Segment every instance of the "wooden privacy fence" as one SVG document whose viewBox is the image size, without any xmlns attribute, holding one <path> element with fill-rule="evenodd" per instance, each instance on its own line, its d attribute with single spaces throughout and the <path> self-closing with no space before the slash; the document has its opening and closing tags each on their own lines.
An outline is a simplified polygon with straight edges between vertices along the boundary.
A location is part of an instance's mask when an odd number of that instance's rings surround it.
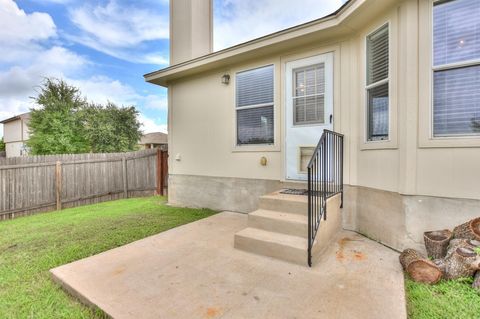
<svg viewBox="0 0 480 319">
<path fill-rule="evenodd" d="M 163 195 L 166 191 L 168 171 L 167 161 L 168 155 L 166 151 L 152 149 L 128 153 L 59 155 L 47 156 L 36 156 L 16 158 L 0 158 L 0 220 L 8 219 L 38 212 L 77 206 L 111 200 L 124 198 L 157 194 Z"/>
</svg>

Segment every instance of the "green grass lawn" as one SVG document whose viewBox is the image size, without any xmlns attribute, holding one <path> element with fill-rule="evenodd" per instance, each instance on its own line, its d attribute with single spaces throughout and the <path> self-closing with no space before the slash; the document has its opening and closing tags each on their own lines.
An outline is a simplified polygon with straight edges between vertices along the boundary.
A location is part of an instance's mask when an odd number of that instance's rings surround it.
<svg viewBox="0 0 480 319">
<path fill-rule="evenodd" d="M 0 222 L 0 318 L 94 318 L 103 316 L 101 312 L 89 309 L 65 293 L 51 280 L 48 270 L 131 242 L 211 215 L 216 212 L 205 209 L 194 209 L 170 207 L 165 205 L 165 199 L 161 197 L 120 200 L 63 210 Z"/>
<path fill-rule="evenodd" d="M 406 286 L 408 309 L 408 314 L 410 319 L 480 319 L 480 294 L 470 287 L 474 279 L 465 279 L 449 281 L 442 281 L 435 285 L 428 285 L 414 282 L 406 277 Z"/>
</svg>

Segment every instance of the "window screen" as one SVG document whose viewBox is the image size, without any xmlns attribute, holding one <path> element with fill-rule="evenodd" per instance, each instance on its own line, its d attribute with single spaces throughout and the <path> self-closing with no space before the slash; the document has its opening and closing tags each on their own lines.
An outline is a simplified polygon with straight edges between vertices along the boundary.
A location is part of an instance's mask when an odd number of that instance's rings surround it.
<svg viewBox="0 0 480 319">
<path fill-rule="evenodd" d="M 433 14 L 433 136 L 473 135 L 480 134 L 480 0 L 453 0 L 451 1 L 441 1 L 434 3 Z"/>
<path fill-rule="evenodd" d="M 293 100 L 294 124 L 324 123 L 325 113 L 325 102 L 324 98 L 325 90 L 325 70 L 324 63 L 315 66 L 294 70 L 293 74 L 294 80 L 294 95 Z"/>
<path fill-rule="evenodd" d="M 388 139 L 389 125 L 389 36 L 388 25 L 385 25 L 368 36 L 366 45 L 367 55 L 366 69 L 367 95 L 367 140 L 371 141 Z"/>
<path fill-rule="evenodd" d="M 274 65 L 267 66 L 237 73 L 236 78 L 236 102 L 237 124 L 237 145 L 260 144 L 274 144 L 274 138 Z"/>
</svg>

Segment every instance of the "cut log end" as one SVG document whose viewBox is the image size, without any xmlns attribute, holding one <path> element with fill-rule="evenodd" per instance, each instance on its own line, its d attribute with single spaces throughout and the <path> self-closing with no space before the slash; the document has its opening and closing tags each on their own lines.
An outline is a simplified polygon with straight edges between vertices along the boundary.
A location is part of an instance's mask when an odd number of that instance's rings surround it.
<svg viewBox="0 0 480 319">
<path fill-rule="evenodd" d="M 401 264 L 403 268 L 409 275 L 414 281 L 419 282 L 430 284 L 434 284 L 438 282 L 442 277 L 442 273 L 441 269 L 437 265 L 430 261 L 426 259 L 417 251 L 413 249 L 406 249 L 400 254 L 399 259 Z"/>
<path fill-rule="evenodd" d="M 418 260 L 409 264 L 407 268 L 407 272 L 414 281 L 424 283 L 430 284 L 434 284 L 438 282 L 442 277 L 442 272 L 439 267 L 432 263 L 426 260 Z"/>
<path fill-rule="evenodd" d="M 462 238 L 480 241 L 480 217 L 478 217 L 458 226 L 454 228 L 453 234 L 454 238 Z"/>
<path fill-rule="evenodd" d="M 457 248 L 456 253 L 463 257 L 467 258 L 470 257 L 475 257 L 476 255 L 476 254 L 473 249 L 465 247 L 459 247 L 461 248 Z"/>
</svg>

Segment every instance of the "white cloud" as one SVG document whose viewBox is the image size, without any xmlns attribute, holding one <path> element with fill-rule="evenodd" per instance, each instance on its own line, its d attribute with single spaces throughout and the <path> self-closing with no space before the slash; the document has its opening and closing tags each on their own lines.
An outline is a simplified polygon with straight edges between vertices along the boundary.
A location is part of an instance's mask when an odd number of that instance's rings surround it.
<svg viewBox="0 0 480 319">
<path fill-rule="evenodd" d="M 293 26 L 322 17 L 333 12 L 343 4 L 346 0 L 298 0 L 294 1 L 288 0 L 226 0 L 215 2 L 215 15 L 214 46 L 216 51 L 237 44 L 265 35 Z"/>
<path fill-rule="evenodd" d="M 160 124 L 156 123 L 153 119 L 145 117 L 145 115 L 141 114 L 139 116 L 139 120 L 142 124 L 141 130 L 145 133 L 160 132 L 168 133 L 167 132 L 167 125 L 165 124 Z"/>
<path fill-rule="evenodd" d="M 70 74 L 74 74 L 89 63 L 86 59 L 62 47 L 55 46 L 38 53 L 36 57 L 29 61 L 28 66 L 24 66 L 14 65 L 9 69 L 0 73 L 0 95 L 2 98 L 9 97 L 15 97 L 19 98 L 22 96 L 27 97 L 34 93 L 34 88 L 40 84 L 45 77 L 54 77 L 61 78 Z"/>
<path fill-rule="evenodd" d="M 36 12 L 28 14 L 19 8 L 16 3 L 10 0 L 0 0 L 0 62 L 26 61 L 36 56 L 43 49 L 39 42 L 56 37 L 56 27 L 51 16 L 45 13 Z"/>
<path fill-rule="evenodd" d="M 169 35 L 168 14 L 168 8 L 164 4 L 163 11 L 142 9 L 135 6 L 128 2 L 121 3 L 117 0 L 110 0 L 104 5 L 100 5 L 94 6 L 89 4 L 69 10 L 71 21 L 80 29 L 80 34 L 74 35 L 67 35 L 69 39 L 114 57 L 125 60 L 138 63 L 167 64 L 168 60 L 164 53 L 156 52 L 142 53 L 144 44 L 149 41 L 168 39 Z M 151 6 L 156 6 L 160 7 L 159 3 L 152 3 Z"/>
<path fill-rule="evenodd" d="M 30 97 L 37 95 L 36 91 L 44 79 L 48 77 L 63 79 L 68 83 L 79 88 L 84 96 L 90 101 L 103 104 L 110 101 L 120 105 L 145 105 L 147 109 L 166 110 L 166 97 L 145 92 L 141 95 L 132 87 L 108 76 L 96 75 L 85 77 L 86 72 L 94 64 L 84 57 L 58 44 L 52 44 L 51 40 L 57 38 L 56 27 L 51 17 L 47 14 L 35 12 L 27 14 L 18 7 L 16 3 L 10 0 L 0 0 L 0 63 L 3 63 L 3 67 L 0 71 L 0 120 L 29 111 L 36 106 Z M 166 125 L 157 124 L 160 119 L 153 120 L 142 115 L 143 128 L 146 132 L 161 131 L 166 131 Z M 151 63 L 165 63 L 160 54 L 151 53 L 144 58 Z M 136 54 L 136 50 L 129 50 L 132 56 Z M 65 0 L 48 0 L 58 2 L 65 2 Z M 0 129 L 0 137 L 4 131 Z"/>
<path fill-rule="evenodd" d="M 95 76 L 85 79 L 65 79 L 68 83 L 79 88 L 83 95 L 86 96 L 88 101 L 103 104 L 109 101 L 119 105 L 131 105 L 136 104 L 138 100 L 142 98 L 133 88 L 117 80 L 115 80 L 105 76 Z"/>
<path fill-rule="evenodd" d="M 167 97 L 163 95 L 159 94 L 151 94 L 144 97 L 144 104 L 145 108 L 149 109 L 162 110 L 167 110 L 168 108 L 168 104 Z"/>
<path fill-rule="evenodd" d="M 44 40 L 56 35 L 56 28 L 51 16 L 45 13 L 35 12 L 27 15 L 23 10 L 19 9 L 16 3 L 10 0 L 0 0 L 0 38 L 3 43 L 21 43 Z"/>
</svg>

